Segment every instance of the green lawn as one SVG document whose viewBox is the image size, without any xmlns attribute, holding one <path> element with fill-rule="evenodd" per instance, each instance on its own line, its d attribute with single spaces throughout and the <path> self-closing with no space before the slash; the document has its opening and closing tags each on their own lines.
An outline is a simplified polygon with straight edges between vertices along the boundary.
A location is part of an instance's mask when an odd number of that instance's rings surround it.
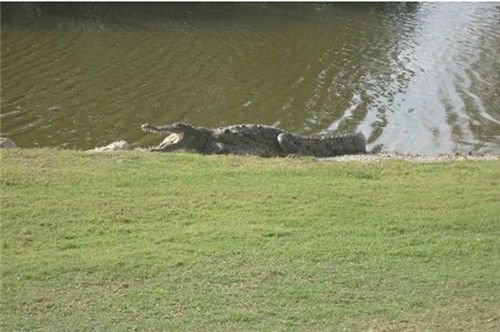
<svg viewBox="0 0 500 332">
<path fill-rule="evenodd" d="M 42 329 L 49 331 L 103 330 L 353 330 L 402 330 L 471 331 L 500 330 L 500 161 L 469 161 L 427 164 L 392 161 L 368 164 L 322 162 L 311 159 L 285 159 L 185 154 L 152 154 L 132 152 L 93 155 L 72 151 L 14 149 L 1 151 L 1 331 Z"/>
</svg>

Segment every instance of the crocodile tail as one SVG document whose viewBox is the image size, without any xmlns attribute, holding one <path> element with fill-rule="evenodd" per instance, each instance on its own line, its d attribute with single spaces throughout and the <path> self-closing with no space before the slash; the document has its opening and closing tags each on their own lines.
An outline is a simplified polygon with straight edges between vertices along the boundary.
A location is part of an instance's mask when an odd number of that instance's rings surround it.
<svg viewBox="0 0 500 332">
<path fill-rule="evenodd" d="M 364 135 L 360 132 L 356 134 L 352 135 L 347 135 L 341 136 L 339 142 L 342 147 L 340 154 L 344 154 L 351 153 L 355 154 L 362 153 L 366 153 L 366 139 Z"/>
<path fill-rule="evenodd" d="M 358 151 L 362 153 L 366 153 L 366 147 L 367 141 L 366 143 L 366 138 L 362 132 L 358 132 L 356 136 L 355 136 L 357 144 L 358 150 Z"/>
</svg>

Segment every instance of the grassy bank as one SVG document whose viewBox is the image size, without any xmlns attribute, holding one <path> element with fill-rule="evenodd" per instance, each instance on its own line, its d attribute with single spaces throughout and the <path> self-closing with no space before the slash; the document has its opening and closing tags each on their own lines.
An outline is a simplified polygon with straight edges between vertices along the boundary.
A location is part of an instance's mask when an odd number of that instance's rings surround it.
<svg viewBox="0 0 500 332">
<path fill-rule="evenodd" d="M 499 282 L 500 224 L 500 161 L 415 164 L 399 161 L 387 161 L 371 164 L 320 162 L 307 159 L 271 159 L 185 154 L 144 154 L 132 152 L 94 155 L 75 152 L 39 149 L 1 151 L 1 226 L 2 280 L 1 311 L 3 331 L 18 330 L 156 329 L 179 330 L 369 330 L 498 330 L 500 326 Z"/>
</svg>

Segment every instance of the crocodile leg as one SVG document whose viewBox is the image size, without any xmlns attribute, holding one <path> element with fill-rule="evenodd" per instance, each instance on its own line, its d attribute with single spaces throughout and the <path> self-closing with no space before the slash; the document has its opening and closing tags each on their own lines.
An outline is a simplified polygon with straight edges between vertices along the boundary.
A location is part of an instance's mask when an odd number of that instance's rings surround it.
<svg viewBox="0 0 500 332">
<path fill-rule="evenodd" d="M 299 148 L 293 140 L 290 134 L 286 133 L 282 133 L 277 136 L 277 140 L 281 148 L 285 153 L 289 155 L 298 153 Z"/>
<path fill-rule="evenodd" d="M 222 143 L 218 142 L 213 145 L 213 150 L 215 154 L 223 154 L 227 153 L 227 149 L 225 145 Z"/>
</svg>

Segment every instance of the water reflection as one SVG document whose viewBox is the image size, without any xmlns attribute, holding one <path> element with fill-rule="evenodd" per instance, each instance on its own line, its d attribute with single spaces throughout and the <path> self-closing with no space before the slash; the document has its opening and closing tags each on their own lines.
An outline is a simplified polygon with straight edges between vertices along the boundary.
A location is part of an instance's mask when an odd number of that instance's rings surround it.
<svg viewBox="0 0 500 332">
<path fill-rule="evenodd" d="M 443 153 L 456 150 L 463 152 L 473 150 L 482 144 L 481 139 L 475 138 L 473 127 L 478 125 L 492 128 L 492 133 L 498 132 L 500 122 L 493 117 L 498 114 L 497 103 L 492 104 L 492 115 L 489 114 L 480 98 L 471 91 L 472 79 L 480 79 L 481 74 L 472 70 L 478 66 L 478 57 L 484 52 L 492 52 L 498 44 L 498 35 L 494 34 L 489 35 L 491 44 L 484 45 L 484 37 L 488 37 L 482 29 L 477 35 L 477 26 L 483 23 L 483 29 L 492 32 L 499 27 L 494 12 L 486 13 L 475 6 L 469 6 L 467 11 L 457 6 L 441 5 L 423 8 L 412 20 L 406 20 L 404 26 L 416 27 L 397 42 L 392 53 L 394 57 L 391 63 L 390 84 L 385 88 L 388 93 L 378 92 L 372 105 L 383 105 L 387 107 L 382 116 L 373 108 L 368 112 L 369 118 L 363 121 L 363 131 L 370 132 L 369 126 L 376 124 L 378 120 L 372 118 L 378 116 L 383 119 L 383 129 L 374 141 L 384 145 L 388 149 L 397 151 L 431 153 Z M 366 81 L 374 88 L 381 79 L 371 77 Z M 494 71 L 495 63 L 482 63 L 481 66 L 490 66 Z"/>
<path fill-rule="evenodd" d="M 139 145 L 147 145 L 150 139 L 139 131 L 138 125 L 143 122 L 160 123 L 184 121 L 206 126 L 216 126 L 245 122 L 272 124 L 301 133 L 361 131 L 369 138 L 369 148 L 403 152 L 438 153 L 458 151 L 500 152 L 500 117 L 498 107 L 500 6 L 491 3 L 307 4 L 94 4 L 2 4 L 1 47 L 1 131 L 22 146 L 60 146 L 86 149 L 118 139 L 125 139 Z"/>
</svg>

